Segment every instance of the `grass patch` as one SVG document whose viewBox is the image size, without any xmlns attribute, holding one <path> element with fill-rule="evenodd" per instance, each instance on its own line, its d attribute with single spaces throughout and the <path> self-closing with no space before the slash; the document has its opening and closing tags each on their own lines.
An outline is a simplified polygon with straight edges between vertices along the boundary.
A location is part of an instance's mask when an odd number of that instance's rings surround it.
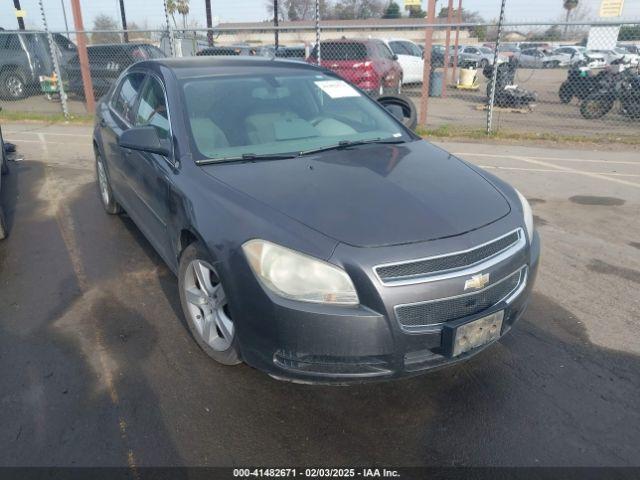
<svg viewBox="0 0 640 480">
<path fill-rule="evenodd" d="M 520 132 L 505 130 L 500 130 L 487 135 L 485 129 L 474 128 L 446 124 L 433 128 L 417 127 L 416 133 L 424 138 L 433 139 L 468 139 L 485 140 L 489 139 L 511 141 L 540 141 L 560 143 L 617 144 L 636 145 L 640 145 L 640 136 L 634 135 L 604 135 L 596 137 L 585 135 L 571 135 L 551 133 Z"/>
<path fill-rule="evenodd" d="M 67 120 L 62 113 L 47 113 L 25 112 L 0 110 L 0 120 L 11 122 L 39 122 L 53 124 L 68 124 L 89 125 L 93 124 L 94 116 L 86 114 L 77 114 L 71 115 Z"/>
</svg>

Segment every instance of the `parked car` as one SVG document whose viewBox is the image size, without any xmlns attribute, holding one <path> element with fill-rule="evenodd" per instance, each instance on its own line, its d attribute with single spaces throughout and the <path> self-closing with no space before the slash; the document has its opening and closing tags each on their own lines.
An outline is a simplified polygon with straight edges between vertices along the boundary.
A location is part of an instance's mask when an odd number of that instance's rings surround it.
<svg viewBox="0 0 640 480">
<path fill-rule="evenodd" d="M 622 48 L 628 52 L 629 53 L 640 55 L 640 46 L 635 45 L 623 44 L 619 44 L 618 47 Z"/>
<path fill-rule="evenodd" d="M 42 75 L 52 76 L 54 68 L 47 35 L 41 32 L 19 31 L 4 31 L 0 32 L 0 98 L 14 100 L 23 98 L 30 94 L 40 93 L 39 78 Z M 63 69 L 71 57 L 76 55 L 76 45 L 61 34 L 53 34 L 55 53 Z"/>
<path fill-rule="evenodd" d="M 2 129 L 0 125 L 0 192 L 1 194 L 2 187 L 3 177 L 9 173 L 8 160 L 2 133 Z M 2 202 L 0 197 L 0 240 L 5 239 L 8 233 Z"/>
<path fill-rule="evenodd" d="M 612 50 L 624 61 L 627 62 L 632 66 L 637 66 L 640 62 L 640 54 L 631 52 L 624 48 L 620 47 L 617 47 Z"/>
<path fill-rule="evenodd" d="M 417 45 L 409 40 L 390 38 L 381 39 L 397 57 L 397 60 L 401 67 L 403 72 L 403 84 L 409 84 L 422 83 L 424 68 L 423 52 Z M 433 64 L 433 51 L 432 49 L 432 66 Z"/>
<path fill-rule="evenodd" d="M 128 68 L 108 95 L 98 103 L 93 138 L 100 199 L 107 213 L 126 211 L 178 278 L 177 287 L 188 328 L 203 351 L 219 363 L 230 365 L 244 362 L 277 378 L 305 382 L 358 382 L 407 376 L 472 357 L 507 333 L 525 310 L 537 272 L 540 246 L 528 200 L 506 182 L 421 139 L 373 100 L 335 74 L 310 64 L 266 59 L 196 58 L 146 60 Z M 337 42 L 350 60 L 369 43 Z"/>
<path fill-rule="evenodd" d="M 458 63 L 474 63 L 478 65 L 478 67 L 483 68 L 489 65 L 493 65 L 494 59 L 494 54 L 492 50 L 486 47 L 480 46 L 461 46 L 458 47 Z M 453 59 L 455 52 L 455 46 L 451 46 L 449 55 L 451 66 L 453 63 Z M 503 63 L 506 59 L 499 55 L 498 59 L 498 63 Z"/>
<path fill-rule="evenodd" d="M 444 45 L 432 45 L 431 58 L 431 67 L 443 67 L 445 62 L 444 60 L 446 49 Z"/>
<path fill-rule="evenodd" d="M 595 52 L 588 52 L 585 47 L 579 46 L 561 46 L 553 51 L 552 55 L 560 57 L 570 66 L 581 65 L 590 68 L 601 68 L 607 65 L 604 56 Z"/>
<path fill-rule="evenodd" d="M 371 95 L 381 95 L 386 92 L 400 93 L 403 85 L 403 71 L 396 57 L 383 41 L 375 39 L 339 39 L 321 42 L 321 65 L 335 72 L 343 78 Z M 317 47 L 315 47 L 306 61 L 317 64 Z"/>
<path fill-rule="evenodd" d="M 87 46 L 87 51 L 92 82 L 95 97 L 98 98 L 106 93 L 124 69 L 137 62 L 144 60 L 165 57 L 164 53 L 157 47 L 142 43 L 125 43 L 123 44 L 104 44 Z M 84 97 L 84 90 L 79 59 L 77 55 L 69 61 L 65 70 L 68 80 L 68 92 Z"/>
<path fill-rule="evenodd" d="M 197 56 L 253 56 L 258 55 L 259 48 L 257 47 L 242 44 L 242 45 L 214 46 L 205 48 L 196 53 Z"/>
<path fill-rule="evenodd" d="M 507 59 L 511 57 L 512 56 L 519 54 L 520 50 L 520 48 L 516 45 L 518 44 L 502 44 L 498 47 L 498 51 L 501 57 L 505 57 Z"/>
<path fill-rule="evenodd" d="M 516 56 L 521 67 L 530 68 L 554 68 L 569 66 L 569 59 L 563 55 L 557 55 L 548 53 L 536 48 L 528 48 L 520 51 Z"/>
<path fill-rule="evenodd" d="M 588 50 L 589 54 L 601 56 L 605 60 L 606 65 L 610 65 L 615 61 L 621 60 L 625 57 L 626 51 L 621 49 L 620 50 L 612 49 L 595 49 L 591 50 Z"/>
<path fill-rule="evenodd" d="M 299 45 L 295 46 L 280 46 L 278 49 L 274 51 L 275 57 L 280 58 L 285 58 L 291 60 L 305 61 L 308 56 L 308 51 L 306 45 Z"/>
</svg>

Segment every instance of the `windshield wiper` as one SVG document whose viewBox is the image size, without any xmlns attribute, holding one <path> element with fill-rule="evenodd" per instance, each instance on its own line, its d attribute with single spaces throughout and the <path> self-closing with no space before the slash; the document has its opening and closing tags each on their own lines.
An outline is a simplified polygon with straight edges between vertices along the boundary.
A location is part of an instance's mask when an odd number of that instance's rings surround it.
<svg viewBox="0 0 640 480">
<path fill-rule="evenodd" d="M 396 144 L 405 143 L 405 140 L 391 137 L 389 138 L 382 138 L 378 137 L 378 138 L 363 140 L 344 140 L 332 145 L 321 147 L 300 152 L 300 155 L 305 155 L 317 153 L 325 151 L 334 150 L 368 144 Z"/>
<path fill-rule="evenodd" d="M 218 158 L 198 160 L 196 162 L 197 165 L 205 165 L 219 163 L 224 163 L 259 160 L 270 160 L 289 159 L 298 157 L 299 153 L 271 154 L 262 154 L 246 153 L 238 156 L 234 156 Z"/>
</svg>

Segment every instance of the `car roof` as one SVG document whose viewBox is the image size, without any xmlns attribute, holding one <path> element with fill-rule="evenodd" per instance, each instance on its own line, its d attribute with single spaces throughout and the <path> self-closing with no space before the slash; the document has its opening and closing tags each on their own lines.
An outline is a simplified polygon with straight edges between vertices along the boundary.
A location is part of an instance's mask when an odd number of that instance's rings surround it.
<svg viewBox="0 0 640 480">
<path fill-rule="evenodd" d="M 231 57 L 201 56 L 199 57 L 171 58 L 162 58 L 143 61 L 135 65 L 140 67 L 158 65 L 164 66 L 172 70 L 177 78 L 185 78 L 201 76 L 218 73 L 231 75 L 244 74 L 267 74 L 287 70 L 305 70 L 326 72 L 326 70 L 311 64 L 283 59 L 275 59 L 264 57 Z"/>
</svg>

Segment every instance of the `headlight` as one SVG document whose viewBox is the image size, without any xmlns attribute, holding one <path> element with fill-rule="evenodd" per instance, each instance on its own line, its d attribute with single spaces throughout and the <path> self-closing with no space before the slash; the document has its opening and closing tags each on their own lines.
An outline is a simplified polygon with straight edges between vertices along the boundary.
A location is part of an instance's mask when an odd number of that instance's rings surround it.
<svg viewBox="0 0 640 480">
<path fill-rule="evenodd" d="M 521 203 L 524 217 L 524 221 L 530 244 L 532 240 L 534 228 L 533 223 L 533 216 L 531 208 L 526 198 L 517 190 L 516 191 Z"/>
<path fill-rule="evenodd" d="M 264 240 L 254 239 L 243 244 L 243 250 L 253 271 L 266 287 L 278 295 L 292 299 L 306 302 L 353 305 L 360 303 L 357 294 L 350 278 L 345 271 L 326 262 Z"/>
</svg>

